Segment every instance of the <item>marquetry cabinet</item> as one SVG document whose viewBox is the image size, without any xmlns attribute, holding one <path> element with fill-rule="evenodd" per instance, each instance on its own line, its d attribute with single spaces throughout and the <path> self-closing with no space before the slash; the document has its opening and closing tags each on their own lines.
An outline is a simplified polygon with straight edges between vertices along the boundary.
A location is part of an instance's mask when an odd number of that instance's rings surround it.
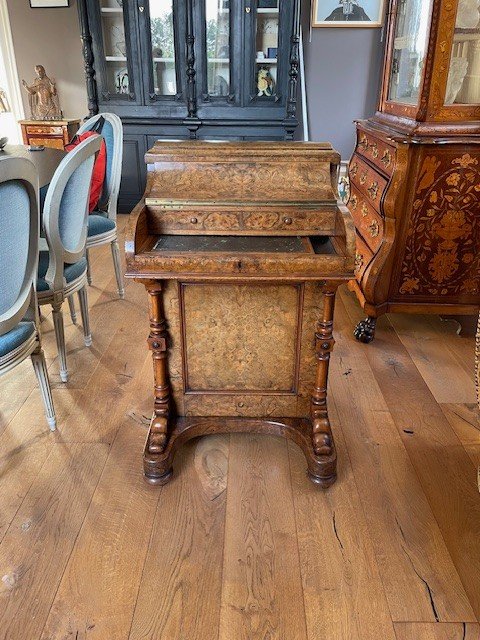
<svg viewBox="0 0 480 640">
<path fill-rule="evenodd" d="M 120 195 L 120 207 L 128 210 L 139 201 L 144 191 L 146 175 L 143 157 L 157 139 L 291 140 L 297 126 L 296 103 L 299 56 L 300 0 L 127 0 L 79 0 L 78 5 L 85 66 L 90 116 L 100 112 L 115 112 L 124 124 L 124 162 Z"/>
<path fill-rule="evenodd" d="M 350 190 L 349 208 L 356 226 L 356 279 L 351 284 L 368 317 L 355 328 L 356 338 L 366 343 L 373 340 L 376 318 L 386 312 L 468 314 L 477 312 L 480 302 L 480 15 L 476 2 L 459 2 L 455 0 L 392 0 L 390 7 L 383 81 L 378 112 L 371 119 L 357 122 L 357 144 L 349 166 Z"/>
<path fill-rule="evenodd" d="M 21 128 L 23 143 L 26 145 L 42 145 L 46 147 L 63 150 L 65 145 L 69 143 L 79 129 L 80 123 L 80 119 L 66 119 L 62 120 L 49 121 L 29 120 L 20 120 L 19 123 Z"/>
</svg>

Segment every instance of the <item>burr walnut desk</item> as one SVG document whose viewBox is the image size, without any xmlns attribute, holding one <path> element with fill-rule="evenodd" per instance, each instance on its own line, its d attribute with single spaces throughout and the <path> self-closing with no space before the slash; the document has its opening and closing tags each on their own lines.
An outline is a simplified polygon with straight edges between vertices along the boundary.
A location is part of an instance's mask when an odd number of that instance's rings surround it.
<svg viewBox="0 0 480 640">
<path fill-rule="evenodd" d="M 334 342 L 332 328 L 336 287 L 353 277 L 355 245 L 354 228 L 348 209 L 337 202 L 338 155 L 328 144 L 267 142 L 212 143 L 200 141 L 179 142 L 158 142 L 146 156 L 149 171 L 145 196 L 133 211 L 126 240 L 127 276 L 145 285 L 149 299 L 150 331 L 148 342 L 154 362 L 154 411 L 144 452 L 144 473 L 149 482 L 160 485 L 171 479 L 174 451 L 188 439 L 209 433 L 248 432 L 284 435 L 301 447 L 307 459 L 309 477 L 321 486 L 329 486 L 336 478 L 336 452 L 327 412 L 327 383 L 329 360 Z"/>
</svg>

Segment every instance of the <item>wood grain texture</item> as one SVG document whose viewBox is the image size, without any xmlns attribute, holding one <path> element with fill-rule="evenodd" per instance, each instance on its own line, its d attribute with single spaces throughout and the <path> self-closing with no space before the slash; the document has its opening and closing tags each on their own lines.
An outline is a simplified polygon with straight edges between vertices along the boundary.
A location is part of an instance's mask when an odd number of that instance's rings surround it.
<svg viewBox="0 0 480 640">
<path fill-rule="evenodd" d="M 283 439 L 255 435 L 244 439 L 237 435 L 231 435 L 223 575 L 222 606 L 219 640 L 258 640 L 267 638 L 278 639 L 303 640 L 307 638 L 304 605 L 302 594 L 298 551 L 296 539 L 294 511 L 286 445 Z"/>
<path fill-rule="evenodd" d="M 397 640 L 478 640 L 480 637 L 480 625 L 472 623 L 445 623 L 441 624 L 423 623 L 395 623 L 395 631 Z"/>
<path fill-rule="evenodd" d="M 478 542 L 480 534 L 480 502 L 478 498 L 477 471 L 445 417 L 392 327 L 386 323 L 382 323 L 382 340 L 365 350 L 366 357 L 407 452 L 438 524 L 447 549 L 457 570 L 476 616 L 480 616 L 480 591 L 478 587 L 478 576 L 480 572 L 480 546 Z M 347 300 L 349 314 L 352 322 L 358 316 L 358 308 Z"/>
<path fill-rule="evenodd" d="M 341 300 L 337 307 L 337 323 L 339 335 L 337 342 L 337 359 L 332 361 L 335 382 L 332 392 L 345 435 L 348 451 L 354 470 L 364 468 L 359 472 L 354 472 L 372 537 L 393 621 L 474 621 L 475 617 L 460 579 L 406 449 L 396 429 L 390 406 L 385 402 L 367 358 L 368 349 L 357 343 L 347 330 L 353 324 Z"/>
<path fill-rule="evenodd" d="M 195 463 L 195 443 L 189 443 L 182 448 L 176 459 L 175 481 L 156 491 L 162 491 L 159 500 L 161 507 L 155 519 L 129 640 L 155 640 L 167 637 L 170 640 L 188 639 L 217 640 L 220 611 L 226 492 L 212 491 L 212 485 L 225 483 L 228 441 L 220 435 L 203 444 L 201 454 L 197 454 Z M 198 455 L 201 455 L 202 463 L 198 464 Z"/>
<path fill-rule="evenodd" d="M 108 454 L 108 446 L 103 444 L 75 444 L 67 445 L 55 444 L 40 473 L 24 500 L 0 546 L 0 639 L 7 640 L 38 637 L 48 615 L 60 579 L 72 550 Z"/>
</svg>

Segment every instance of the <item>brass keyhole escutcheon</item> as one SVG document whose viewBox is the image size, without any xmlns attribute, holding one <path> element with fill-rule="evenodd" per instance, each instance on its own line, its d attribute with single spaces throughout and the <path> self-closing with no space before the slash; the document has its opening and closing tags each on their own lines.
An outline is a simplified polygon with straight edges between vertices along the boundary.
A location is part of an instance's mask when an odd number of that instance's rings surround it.
<svg viewBox="0 0 480 640">
<path fill-rule="evenodd" d="M 374 181 L 368 189 L 368 192 L 373 200 L 375 200 L 378 194 L 379 187 L 378 182 Z"/>
<path fill-rule="evenodd" d="M 363 173 L 361 177 L 360 178 L 360 184 L 363 185 L 366 183 L 367 179 L 367 173 Z"/>
</svg>

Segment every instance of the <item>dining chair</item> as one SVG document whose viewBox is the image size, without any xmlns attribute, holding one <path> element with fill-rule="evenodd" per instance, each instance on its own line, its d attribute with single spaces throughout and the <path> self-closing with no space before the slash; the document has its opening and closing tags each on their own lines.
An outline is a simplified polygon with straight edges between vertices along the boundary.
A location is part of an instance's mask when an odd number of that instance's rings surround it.
<svg viewBox="0 0 480 640">
<path fill-rule="evenodd" d="M 9 371 L 30 356 L 37 378 L 44 404 L 47 421 L 52 432 L 56 427 L 56 419 L 47 369 L 41 343 L 37 299 L 35 289 L 38 259 L 39 215 L 37 198 L 38 184 L 38 177 L 34 164 L 25 158 L 6 157 L 0 160 L 0 375 Z"/>
<path fill-rule="evenodd" d="M 50 183 L 45 199 L 43 211 L 43 222 L 45 237 L 40 239 L 40 250 L 37 284 L 38 304 L 43 305 L 50 304 L 52 308 L 56 340 L 60 363 L 60 377 L 63 382 L 68 382 L 68 375 L 62 307 L 63 302 L 78 292 L 84 335 L 85 346 L 90 346 L 92 342 L 90 331 L 86 285 L 87 281 L 87 261 L 85 257 L 89 195 L 95 155 L 100 150 L 101 136 L 95 136 L 84 141 L 62 159 Z"/>
<path fill-rule="evenodd" d="M 120 187 L 123 152 L 123 128 L 121 120 L 117 115 L 110 113 L 101 113 L 87 120 L 79 130 L 78 135 L 91 130 L 100 118 L 105 118 L 101 134 L 105 141 L 107 158 L 106 165 L 106 173 L 103 190 L 96 210 L 89 215 L 88 220 L 87 251 L 88 273 L 88 283 L 92 284 L 91 272 L 89 260 L 89 249 L 109 243 L 111 247 L 119 297 L 124 299 L 124 282 L 120 259 L 116 224 L 118 196 Z"/>
</svg>

